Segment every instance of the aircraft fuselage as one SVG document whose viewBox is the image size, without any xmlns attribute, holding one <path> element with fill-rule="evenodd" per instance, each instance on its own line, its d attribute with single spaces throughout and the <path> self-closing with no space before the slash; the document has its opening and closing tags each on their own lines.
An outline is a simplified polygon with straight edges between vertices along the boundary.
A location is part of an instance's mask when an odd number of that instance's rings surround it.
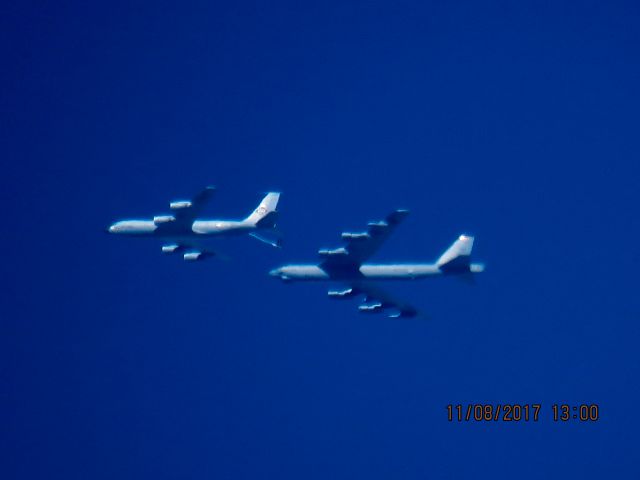
<svg viewBox="0 0 640 480">
<path fill-rule="evenodd" d="M 190 226 L 178 225 L 173 225 L 172 222 L 163 223 L 152 220 L 124 220 L 115 223 L 108 228 L 108 232 L 114 234 L 130 236 L 151 236 L 163 238 L 167 238 L 186 237 L 195 235 L 210 236 L 226 236 L 246 234 L 259 229 L 256 225 L 246 221 L 214 220 L 196 220 Z"/>
<path fill-rule="evenodd" d="M 278 277 L 285 281 L 351 281 L 374 280 L 410 280 L 448 274 L 435 264 L 364 264 L 354 268 L 338 268 L 326 269 L 319 265 L 288 265 L 272 270 L 269 275 Z M 476 273 L 482 270 L 482 264 L 472 264 L 466 272 L 456 272 L 460 273 Z"/>
</svg>

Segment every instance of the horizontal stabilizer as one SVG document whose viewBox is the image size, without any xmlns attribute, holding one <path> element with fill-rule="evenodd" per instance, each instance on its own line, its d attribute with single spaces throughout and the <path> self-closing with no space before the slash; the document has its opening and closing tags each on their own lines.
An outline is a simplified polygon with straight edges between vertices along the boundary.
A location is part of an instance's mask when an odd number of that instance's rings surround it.
<svg viewBox="0 0 640 480">
<path fill-rule="evenodd" d="M 282 246 L 282 239 L 280 238 L 271 239 L 264 235 L 253 232 L 252 232 L 248 235 L 262 242 L 277 248 L 281 248 Z"/>
</svg>

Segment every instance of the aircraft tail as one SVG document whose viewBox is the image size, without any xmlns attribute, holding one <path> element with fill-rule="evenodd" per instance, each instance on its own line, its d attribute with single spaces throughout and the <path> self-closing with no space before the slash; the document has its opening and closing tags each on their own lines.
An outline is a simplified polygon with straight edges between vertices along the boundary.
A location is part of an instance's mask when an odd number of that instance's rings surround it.
<svg viewBox="0 0 640 480">
<path fill-rule="evenodd" d="M 244 220 L 260 228 L 274 228 L 277 215 L 277 210 L 276 210 L 279 199 L 280 193 L 276 192 L 269 192 L 263 199 L 257 208 Z"/>
<path fill-rule="evenodd" d="M 482 266 L 478 264 L 470 264 L 470 257 L 473 247 L 474 237 L 461 235 L 440 257 L 435 264 L 445 273 L 456 273 L 477 272 L 482 271 Z"/>
</svg>

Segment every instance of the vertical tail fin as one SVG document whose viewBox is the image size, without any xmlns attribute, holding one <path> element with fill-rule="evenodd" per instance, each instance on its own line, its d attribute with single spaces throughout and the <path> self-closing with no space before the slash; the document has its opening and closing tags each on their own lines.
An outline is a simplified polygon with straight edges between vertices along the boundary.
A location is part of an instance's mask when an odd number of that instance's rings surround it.
<svg viewBox="0 0 640 480">
<path fill-rule="evenodd" d="M 470 271 L 470 257 L 473 246 L 474 237 L 463 235 L 461 235 L 440 257 L 437 261 L 436 264 L 441 270 L 447 273 L 460 273 Z"/>
<path fill-rule="evenodd" d="M 278 192 L 269 192 L 263 199 L 257 208 L 247 217 L 245 221 L 261 228 L 271 228 L 275 227 L 275 222 L 277 215 L 277 210 L 276 210 L 280 195 Z"/>
</svg>

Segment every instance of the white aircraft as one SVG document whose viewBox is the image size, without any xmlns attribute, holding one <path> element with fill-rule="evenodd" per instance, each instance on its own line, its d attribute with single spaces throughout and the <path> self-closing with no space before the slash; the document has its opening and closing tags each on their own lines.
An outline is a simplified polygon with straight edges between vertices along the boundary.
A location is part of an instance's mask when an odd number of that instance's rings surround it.
<svg viewBox="0 0 640 480">
<path fill-rule="evenodd" d="M 348 242 L 345 247 L 330 250 L 322 249 L 318 252 L 322 260 L 317 264 L 289 265 L 274 269 L 269 274 L 286 282 L 299 281 L 328 281 L 346 284 L 348 288 L 341 290 L 329 290 L 327 295 L 331 298 L 342 299 L 351 298 L 361 294 L 365 296 L 365 302 L 358 307 L 361 313 L 376 313 L 391 310 L 390 318 L 413 317 L 418 313 L 414 307 L 394 299 L 373 282 L 381 280 L 409 280 L 444 275 L 456 276 L 462 278 L 471 278 L 473 274 L 484 271 L 483 264 L 470 263 L 470 259 L 474 238 L 463 234 L 432 264 L 427 263 L 413 264 L 364 264 L 375 253 L 396 227 L 408 214 L 408 210 L 398 210 L 393 212 L 383 221 L 368 223 L 368 232 L 356 233 L 342 233 L 342 238 Z"/>
<path fill-rule="evenodd" d="M 272 192 L 267 194 L 256 209 L 244 220 L 209 220 L 196 218 L 215 191 L 215 187 L 208 186 L 192 199 L 171 202 L 169 206 L 173 214 L 156 216 L 151 220 L 126 220 L 115 222 L 107 229 L 108 233 L 130 236 L 160 238 L 166 242 L 161 251 L 167 254 L 181 253 L 185 261 L 198 261 L 216 255 L 216 251 L 208 246 L 208 241 L 213 238 L 247 234 L 274 247 L 280 247 L 280 234 L 274 227 L 277 216 L 277 206 L 280 193 Z M 275 239 L 270 239 L 271 234 Z"/>
</svg>

